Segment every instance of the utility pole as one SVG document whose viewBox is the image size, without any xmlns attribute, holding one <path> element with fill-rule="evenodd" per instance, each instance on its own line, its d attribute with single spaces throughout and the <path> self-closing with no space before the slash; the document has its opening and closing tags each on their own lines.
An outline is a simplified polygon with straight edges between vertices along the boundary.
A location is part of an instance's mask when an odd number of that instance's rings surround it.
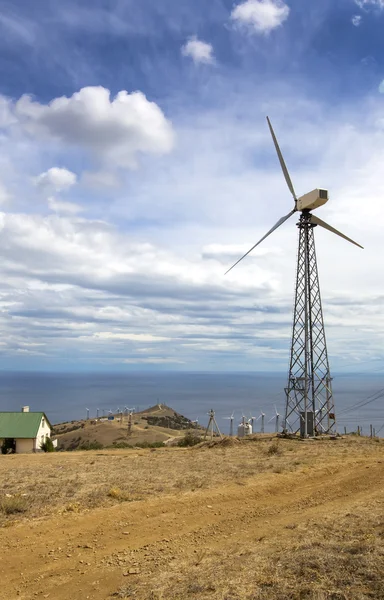
<svg viewBox="0 0 384 600">
<path fill-rule="evenodd" d="M 214 434 L 214 428 L 219 436 L 221 440 L 222 439 L 222 435 L 216 421 L 215 417 L 215 413 L 213 409 L 212 408 L 208 414 L 210 418 L 205 432 L 204 441 L 206 438 L 207 434 L 210 429 L 211 433 L 211 440 L 213 440 Z"/>
</svg>

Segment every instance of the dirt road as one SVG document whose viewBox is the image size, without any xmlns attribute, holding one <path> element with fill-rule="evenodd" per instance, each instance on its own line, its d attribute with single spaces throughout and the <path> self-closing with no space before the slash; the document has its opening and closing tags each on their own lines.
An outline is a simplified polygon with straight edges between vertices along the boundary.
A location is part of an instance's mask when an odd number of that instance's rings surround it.
<svg viewBox="0 0 384 600">
<path fill-rule="evenodd" d="M 215 488 L 165 495 L 139 502 L 124 503 L 108 508 L 97 509 L 81 514 L 69 513 L 16 525 L 0 530 L 0 539 L 2 552 L 0 598 L 4 600 L 40 598 L 105 600 L 121 589 L 120 597 L 135 597 L 157 598 L 154 591 L 157 582 L 168 573 L 176 574 L 181 566 L 199 564 L 206 554 L 229 553 L 240 544 L 261 542 L 267 552 L 291 537 L 293 542 L 297 536 L 296 527 L 343 509 L 348 510 L 365 502 L 381 503 L 384 497 L 384 463 L 375 456 L 363 456 L 359 459 L 344 457 L 329 463 L 286 473 L 265 473 L 249 478 L 241 484 L 228 483 Z"/>
</svg>

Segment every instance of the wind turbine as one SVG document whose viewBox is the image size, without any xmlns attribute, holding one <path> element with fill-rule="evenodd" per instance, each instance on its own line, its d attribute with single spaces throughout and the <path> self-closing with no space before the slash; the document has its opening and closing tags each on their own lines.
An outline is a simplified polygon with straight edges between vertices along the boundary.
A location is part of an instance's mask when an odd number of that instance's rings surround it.
<svg viewBox="0 0 384 600">
<path fill-rule="evenodd" d="M 264 414 L 261 410 L 260 413 L 259 417 L 257 417 L 256 421 L 258 421 L 261 417 L 261 428 L 260 432 L 263 433 L 264 433 L 265 426 L 264 428 L 265 422 L 265 412 Z"/>
<path fill-rule="evenodd" d="M 254 416 L 253 417 L 251 413 L 250 414 L 250 423 L 252 427 L 252 431 L 254 434 L 254 424 L 256 420 L 257 422 L 258 418 Z"/>
<path fill-rule="evenodd" d="M 284 432 L 288 426 L 291 432 L 305 437 L 335 431 L 336 422 L 325 334 L 315 247 L 314 228 L 320 226 L 361 248 L 362 246 L 313 214 L 313 210 L 325 204 L 329 198 L 327 189 L 316 189 L 299 197 L 296 194 L 283 157 L 268 116 L 267 121 L 280 164 L 289 190 L 293 197 L 294 207 L 288 214 L 279 219 L 275 225 L 244 255 L 229 269 L 227 273 L 233 268 L 296 212 L 301 212 L 297 225 L 299 229 L 299 243 L 297 265 L 293 328 L 290 355 L 290 365 L 286 395 L 286 404 L 284 424 Z"/>
<path fill-rule="evenodd" d="M 274 406 L 275 410 L 275 415 L 267 422 L 269 423 L 274 420 L 275 420 L 275 431 L 277 434 L 279 427 L 279 419 L 280 415 L 277 410 L 276 407 L 277 406 Z"/>
<path fill-rule="evenodd" d="M 230 432 L 229 434 L 232 438 L 234 433 L 233 429 L 234 417 L 234 411 L 230 417 L 223 417 L 225 418 L 223 419 L 230 420 Z"/>
</svg>

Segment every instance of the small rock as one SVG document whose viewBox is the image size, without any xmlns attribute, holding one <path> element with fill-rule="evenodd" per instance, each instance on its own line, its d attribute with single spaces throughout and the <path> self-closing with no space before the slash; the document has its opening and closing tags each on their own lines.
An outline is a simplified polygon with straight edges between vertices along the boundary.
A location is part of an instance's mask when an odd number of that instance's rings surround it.
<svg viewBox="0 0 384 600">
<path fill-rule="evenodd" d="M 213 507 L 211 505 L 207 505 L 207 508 L 212 509 Z"/>
<path fill-rule="evenodd" d="M 135 567 L 128 569 L 128 572 L 124 573 L 124 576 L 136 574 L 138 574 L 140 573 L 140 569 L 136 567 Z"/>
</svg>

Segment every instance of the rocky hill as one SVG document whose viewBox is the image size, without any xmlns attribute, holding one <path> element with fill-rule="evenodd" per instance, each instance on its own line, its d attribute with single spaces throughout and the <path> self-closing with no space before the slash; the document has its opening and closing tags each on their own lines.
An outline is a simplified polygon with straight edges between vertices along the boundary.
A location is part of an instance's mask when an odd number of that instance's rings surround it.
<svg viewBox="0 0 384 600">
<path fill-rule="evenodd" d="M 117 448 L 158 445 L 171 443 L 184 436 L 186 431 L 196 427 L 191 421 L 171 408 L 163 404 L 158 404 L 143 411 L 132 415 L 131 429 L 129 432 L 128 421 L 128 415 L 113 415 L 113 420 L 109 420 L 105 417 L 94 419 L 66 422 L 55 425 L 53 429 L 53 437 L 57 437 L 59 450 L 96 449 L 111 447 Z"/>
</svg>

